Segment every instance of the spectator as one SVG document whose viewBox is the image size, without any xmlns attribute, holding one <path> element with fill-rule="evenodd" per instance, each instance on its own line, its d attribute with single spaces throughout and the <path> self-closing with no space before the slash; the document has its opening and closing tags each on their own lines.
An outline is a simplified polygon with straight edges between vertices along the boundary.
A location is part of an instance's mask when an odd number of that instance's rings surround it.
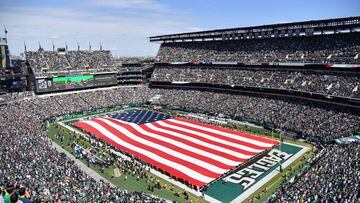
<svg viewBox="0 0 360 203">
<path fill-rule="evenodd" d="M 26 189 L 27 188 L 23 186 L 19 188 L 18 192 L 20 197 L 19 198 L 20 201 L 24 203 L 30 203 L 30 200 L 28 199 L 30 195 L 29 194 Z"/>
<path fill-rule="evenodd" d="M 18 194 L 15 193 L 11 195 L 10 198 L 10 202 L 13 203 L 21 203 L 23 202 L 19 200 Z"/>
</svg>

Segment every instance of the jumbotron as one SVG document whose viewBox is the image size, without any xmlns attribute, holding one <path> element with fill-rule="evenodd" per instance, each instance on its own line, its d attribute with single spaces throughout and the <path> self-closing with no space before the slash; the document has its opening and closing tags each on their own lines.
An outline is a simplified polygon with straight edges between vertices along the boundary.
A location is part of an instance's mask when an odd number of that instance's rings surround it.
<svg viewBox="0 0 360 203">
<path fill-rule="evenodd" d="M 10 58 L 6 37 L 0 40 L 2 93 L 0 97 L 0 152 L 1 157 L 0 174 L 1 202 L 15 202 L 19 199 L 24 202 L 360 202 L 360 17 L 341 18 L 203 31 L 149 37 L 150 43 L 161 43 L 156 57 L 150 58 L 114 58 L 110 51 L 101 50 L 70 50 L 66 47 L 46 51 L 39 43 L 39 49 L 34 51 L 25 49 L 23 57 Z"/>
</svg>

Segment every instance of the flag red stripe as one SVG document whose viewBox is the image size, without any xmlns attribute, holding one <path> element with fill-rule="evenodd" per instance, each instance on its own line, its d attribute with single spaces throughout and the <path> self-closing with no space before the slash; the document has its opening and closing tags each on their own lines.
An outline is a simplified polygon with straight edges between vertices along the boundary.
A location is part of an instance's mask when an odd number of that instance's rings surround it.
<svg viewBox="0 0 360 203">
<path fill-rule="evenodd" d="M 133 130 L 138 132 L 140 134 L 136 134 L 140 137 L 144 139 L 146 139 L 154 143 L 156 143 L 160 145 L 165 146 L 175 151 L 181 152 L 181 153 L 195 158 L 206 162 L 216 166 L 220 168 L 226 169 L 230 169 L 234 167 L 232 166 L 230 166 L 210 158 L 211 157 L 204 156 L 179 147 L 173 144 L 171 144 L 167 142 L 162 141 L 162 140 L 151 137 L 143 134 L 139 132 L 134 128 L 130 126 L 127 128 L 131 128 Z M 109 120 L 110 120 L 118 125 L 119 125 L 123 126 L 124 124 L 115 119 L 109 118 L 105 118 Z M 145 127 L 148 128 L 144 125 L 140 127 L 144 130 L 145 130 Z M 158 132 L 154 132 L 154 134 L 156 134 L 160 135 L 160 133 Z M 168 136 L 164 136 L 162 137 L 166 137 Z M 150 132 L 147 130 L 146 130 L 146 131 Z"/>
<path fill-rule="evenodd" d="M 208 143 L 222 147 L 226 149 L 241 153 L 241 154 L 248 155 L 252 156 L 257 154 L 259 154 L 255 152 L 251 152 L 244 150 L 231 146 L 221 143 L 208 139 L 198 135 L 193 134 L 183 131 L 169 127 L 163 126 L 156 122 L 152 123 L 152 124 L 156 125 L 161 126 L 161 128 L 169 130 L 175 132 L 185 135 L 189 137 L 195 138 L 199 140 L 201 140 Z"/>
<path fill-rule="evenodd" d="M 202 167 L 187 161 L 176 157 L 163 151 L 157 149 L 151 146 L 144 144 L 133 139 L 124 133 L 109 125 L 103 121 L 96 119 L 92 120 L 104 127 L 113 134 L 115 135 L 124 141 L 128 143 L 143 149 L 145 149 L 157 155 L 166 159 L 180 164 L 200 173 L 208 177 L 215 178 L 219 177 L 222 174 L 214 173 L 214 172 Z M 129 128 L 129 125 L 124 126 L 120 125 L 130 132 L 135 135 L 137 136 L 141 135 L 135 130 Z M 180 153 L 182 153 L 181 150 Z"/>
<path fill-rule="evenodd" d="M 186 122 L 190 122 L 196 125 L 203 126 L 203 127 L 212 128 L 217 130 L 226 132 L 234 134 L 239 136 L 244 137 L 255 140 L 270 144 L 277 144 L 278 142 L 279 141 L 268 139 L 263 137 L 252 135 L 248 133 L 240 131 L 231 130 L 231 129 L 221 127 L 213 125 L 206 124 L 198 121 L 184 119 L 179 117 L 176 117 L 172 119 L 183 121 Z"/>
<path fill-rule="evenodd" d="M 246 159 L 241 158 L 233 156 L 223 152 L 201 145 L 195 143 L 180 137 L 176 136 L 166 133 L 158 131 L 155 130 L 144 124 L 142 124 L 141 127 L 145 130 L 149 132 L 158 134 L 165 137 L 178 141 L 193 147 L 196 148 L 203 150 L 221 157 L 237 162 L 244 162 Z M 161 128 L 163 127 L 155 124 L 157 123 L 153 123 L 151 124 L 159 128 Z"/>
<path fill-rule="evenodd" d="M 206 147 L 202 145 L 197 144 L 177 136 L 169 135 L 170 136 L 174 137 L 178 140 L 184 140 L 180 142 L 187 143 L 191 143 L 193 147 L 194 146 L 198 146 L 202 149 L 218 155 L 234 161 L 243 162 L 245 159 L 238 157 L 234 156 L 234 155 L 223 152 L 220 151 L 209 147 Z M 150 124 L 156 127 L 170 131 L 176 132 L 172 129 L 169 129 L 163 126 L 162 126 L 155 122 L 154 122 Z M 186 136 L 185 134 L 181 133 L 179 134 Z M 147 125 L 146 127 L 148 127 Z M 160 133 L 159 131 L 158 133 Z M 199 138 L 198 140 L 200 140 Z"/>
<path fill-rule="evenodd" d="M 239 140 L 230 138 L 222 135 L 211 132 L 210 132 L 196 128 L 189 126 L 188 126 L 181 124 L 172 122 L 169 120 L 163 120 L 163 122 L 167 123 L 167 124 L 176 126 L 188 129 L 205 134 L 207 134 L 220 139 L 224 140 L 241 145 L 243 145 L 254 149 L 261 150 L 266 150 L 267 148 L 268 147 L 264 147 L 253 144 Z M 190 123 L 192 122 L 187 122 Z"/>
<path fill-rule="evenodd" d="M 95 128 L 90 125 L 87 124 L 82 122 L 78 122 L 73 124 L 74 125 L 83 129 L 93 134 L 116 147 L 119 149 L 132 154 L 139 157 L 140 158 L 144 161 L 149 163 L 165 171 L 178 178 L 183 179 L 195 185 L 200 187 L 206 184 L 207 183 L 202 182 L 187 175 L 180 171 L 170 167 L 157 161 L 150 158 L 143 154 L 139 153 L 138 152 L 125 147 L 124 146 L 117 143 L 103 134 Z"/>
</svg>

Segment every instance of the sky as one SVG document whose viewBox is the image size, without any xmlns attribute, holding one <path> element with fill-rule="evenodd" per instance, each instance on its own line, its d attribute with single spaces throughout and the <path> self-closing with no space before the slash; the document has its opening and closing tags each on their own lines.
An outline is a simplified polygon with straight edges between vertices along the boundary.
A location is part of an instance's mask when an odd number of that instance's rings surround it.
<svg viewBox="0 0 360 203">
<path fill-rule="evenodd" d="M 78 41 L 81 49 L 89 49 L 89 42 L 94 50 L 99 48 L 101 42 L 103 49 L 109 50 L 116 56 L 155 56 L 159 47 L 158 43 L 150 43 L 148 37 L 157 35 L 196 31 L 211 29 L 248 26 L 322 19 L 356 16 L 360 16 L 360 0 L 216 0 L 89 0 L 0 0 L 0 27 L 6 27 L 9 48 L 12 55 L 18 55 L 24 51 L 24 41 L 28 50 L 37 50 L 39 42 L 45 50 L 52 50 L 52 42 L 56 48 L 63 47 L 67 44 L 69 49 L 76 50 Z M 4 36 L 4 28 L 0 28 L 0 36 Z"/>
</svg>

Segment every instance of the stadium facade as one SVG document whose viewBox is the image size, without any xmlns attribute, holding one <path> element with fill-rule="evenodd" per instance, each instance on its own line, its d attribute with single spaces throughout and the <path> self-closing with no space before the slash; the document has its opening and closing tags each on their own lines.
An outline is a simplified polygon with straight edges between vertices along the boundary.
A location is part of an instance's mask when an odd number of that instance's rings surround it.
<svg viewBox="0 0 360 203">
<path fill-rule="evenodd" d="M 22 94 L 10 95 L 2 100 L 0 121 L 4 143 L 11 143 L 25 154 L 35 157 L 41 167 L 34 167 L 35 172 L 30 170 L 21 170 L 24 181 L 34 194 L 44 201 L 90 201 L 164 202 L 159 198 L 136 192 L 130 193 L 110 187 L 102 182 L 96 183 L 60 154 L 48 146 L 56 143 L 86 162 L 88 166 L 105 173 L 106 169 L 117 171 L 117 181 L 131 179 L 140 187 L 147 185 L 149 193 L 156 187 L 160 190 L 168 188 L 153 180 L 152 176 L 160 177 L 184 190 L 183 197 L 188 200 L 187 191 L 212 202 L 266 201 L 270 202 L 317 201 L 340 201 L 344 198 L 350 202 L 359 201 L 357 189 L 358 171 L 358 144 L 343 146 L 333 145 L 334 139 L 357 135 L 360 131 L 360 33 L 360 17 L 343 18 L 185 33 L 150 37 L 150 42 L 161 42 L 154 64 L 120 64 L 107 50 L 68 50 L 64 48 L 50 51 L 42 50 L 25 52 L 30 89 L 38 95 Z M 355 190 L 337 190 L 329 185 L 344 185 L 343 181 L 335 176 L 347 171 L 347 185 L 353 186 Z M 8 163 L 2 167 L 0 178 L 10 182 L 4 174 L 13 179 L 18 177 Z M 3 145 L 9 155 L 2 158 L 9 162 L 19 154 L 11 146 Z M 92 194 L 78 195 L 78 191 L 88 191 L 89 187 L 94 191 L 107 191 L 95 198 Z M 19 159 L 19 167 L 33 165 L 33 160 Z M 49 183 L 50 192 L 31 182 Z M 313 169 L 328 179 L 302 178 L 315 177 Z M 355 163 L 349 163 L 349 159 L 341 154 L 347 154 Z M 45 178 L 34 179 L 39 174 L 45 174 Z M 178 189 L 170 189 L 179 198 Z M 317 188 L 322 194 L 318 196 L 313 188 Z M 49 172 L 54 180 L 46 178 Z M 33 147 L 20 147 L 25 143 Z M 137 84 L 129 87 L 122 84 Z"/>
</svg>

